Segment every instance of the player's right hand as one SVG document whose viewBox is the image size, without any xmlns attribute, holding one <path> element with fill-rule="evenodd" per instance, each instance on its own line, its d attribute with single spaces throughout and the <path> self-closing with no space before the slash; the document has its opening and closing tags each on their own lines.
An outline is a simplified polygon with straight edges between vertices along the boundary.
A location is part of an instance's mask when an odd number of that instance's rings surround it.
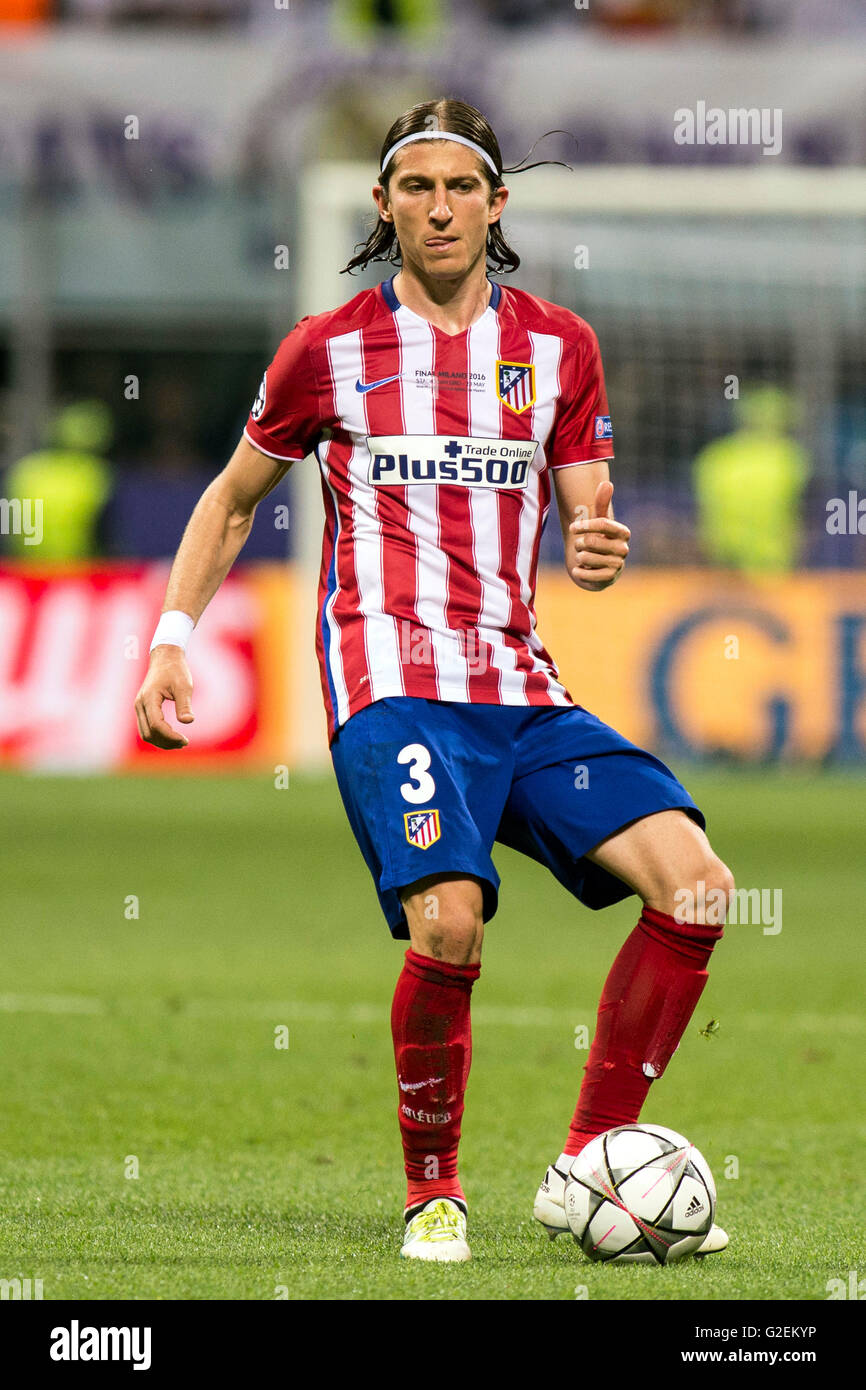
<svg viewBox="0 0 866 1390">
<path fill-rule="evenodd" d="M 192 678 L 182 647 L 163 643 L 152 650 L 148 671 L 135 700 L 135 710 L 141 739 L 156 747 L 167 750 L 183 748 L 190 742 L 184 735 L 170 726 L 163 717 L 162 707 L 165 700 L 174 701 L 177 719 L 183 723 L 191 723 L 195 719 L 191 708 Z"/>
</svg>

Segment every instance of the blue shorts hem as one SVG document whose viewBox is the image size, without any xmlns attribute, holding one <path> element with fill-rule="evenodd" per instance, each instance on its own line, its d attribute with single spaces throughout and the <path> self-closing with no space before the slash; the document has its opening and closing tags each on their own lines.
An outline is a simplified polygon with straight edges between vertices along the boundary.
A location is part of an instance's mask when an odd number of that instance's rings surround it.
<svg viewBox="0 0 866 1390">
<path fill-rule="evenodd" d="M 435 864 L 428 870 L 428 874 L 418 875 L 414 878 L 400 878 L 395 881 L 390 875 L 388 880 L 378 885 L 377 891 L 381 908 L 392 936 L 395 940 L 410 940 L 407 918 L 400 897 L 400 889 L 429 874 L 442 875 L 456 873 L 479 878 L 482 885 L 482 908 L 484 924 L 490 921 L 497 911 L 499 879 L 492 880 L 488 871 L 482 870 L 476 865 L 455 862 L 450 858 L 447 862 Z"/>
</svg>

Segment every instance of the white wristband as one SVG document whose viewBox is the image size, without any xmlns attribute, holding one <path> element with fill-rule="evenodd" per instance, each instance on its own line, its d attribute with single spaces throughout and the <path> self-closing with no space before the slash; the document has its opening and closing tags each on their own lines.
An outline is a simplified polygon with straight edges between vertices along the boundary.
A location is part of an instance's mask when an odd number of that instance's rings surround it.
<svg viewBox="0 0 866 1390">
<path fill-rule="evenodd" d="M 157 646 L 167 644 L 179 646 L 185 651 L 191 634 L 195 625 L 193 619 L 187 614 L 181 611 L 174 610 L 163 613 L 160 618 L 150 646 L 150 652 Z"/>
</svg>

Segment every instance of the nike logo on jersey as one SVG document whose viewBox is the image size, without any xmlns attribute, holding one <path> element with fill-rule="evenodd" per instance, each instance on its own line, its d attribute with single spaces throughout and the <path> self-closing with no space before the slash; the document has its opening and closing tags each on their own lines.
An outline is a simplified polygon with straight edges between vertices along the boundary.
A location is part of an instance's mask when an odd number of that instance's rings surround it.
<svg viewBox="0 0 866 1390">
<path fill-rule="evenodd" d="M 442 1082 L 446 1079 L 443 1077 L 432 1077 L 417 1083 L 406 1083 L 398 1078 L 401 1090 L 406 1091 L 413 1091 L 418 1090 L 426 1086 L 437 1084 Z"/>
<path fill-rule="evenodd" d="M 360 379 L 357 379 L 355 385 L 356 392 L 361 393 L 365 393 L 396 380 L 400 379 L 401 374 L 399 373 L 386 377 L 372 383 L 367 384 L 363 384 Z"/>
</svg>

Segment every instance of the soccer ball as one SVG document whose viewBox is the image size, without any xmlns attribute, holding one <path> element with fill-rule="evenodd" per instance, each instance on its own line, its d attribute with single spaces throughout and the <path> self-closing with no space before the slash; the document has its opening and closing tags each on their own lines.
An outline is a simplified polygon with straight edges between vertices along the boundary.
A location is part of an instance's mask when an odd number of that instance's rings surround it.
<svg viewBox="0 0 866 1390">
<path fill-rule="evenodd" d="M 615 1263 L 670 1264 L 696 1252 L 712 1226 L 716 1202 L 715 1184 L 709 1167 L 700 1152 L 681 1134 L 659 1125 L 639 1124 L 614 1128 L 593 1139 L 572 1162 L 563 1197 L 569 1228 L 585 1254 L 594 1260 Z"/>
</svg>

